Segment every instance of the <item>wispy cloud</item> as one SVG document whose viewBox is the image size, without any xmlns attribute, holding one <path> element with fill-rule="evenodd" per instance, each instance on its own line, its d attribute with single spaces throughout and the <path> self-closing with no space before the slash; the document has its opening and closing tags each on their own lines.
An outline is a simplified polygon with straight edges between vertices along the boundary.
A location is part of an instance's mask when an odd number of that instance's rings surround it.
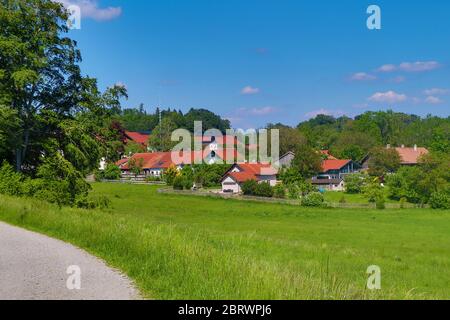
<svg viewBox="0 0 450 320">
<path fill-rule="evenodd" d="M 265 106 L 265 107 L 245 108 L 240 108 L 236 111 L 240 114 L 258 116 L 262 116 L 274 113 L 278 110 L 274 107 L 270 106 Z"/>
<path fill-rule="evenodd" d="M 382 66 L 377 69 L 378 72 L 391 72 L 395 71 L 414 72 L 422 72 L 431 71 L 441 67 L 440 63 L 436 61 L 418 61 L 414 62 L 403 62 L 398 65 L 390 64 L 386 64 Z"/>
<path fill-rule="evenodd" d="M 395 77 L 391 79 L 388 80 L 388 82 L 395 83 L 401 83 L 407 80 L 406 79 L 404 76 L 398 76 L 396 77 Z"/>
<path fill-rule="evenodd" d="M 71 5 L 76 5 L 80 7 L 81 11 L 81 18 L 91 18 L 98 21 L 104 21 L 111 20 L 118 17 L 122 14 L 122 7 L 110 7 L 112 6 L 102 8 L 97 0 L 53 0 L 60 3 L 67 7 Z"/>
<path fill-rule="evenodd" d="M 388 91 L 386 92 L 378 92 L 369 97 L 368 100 L 373 102 L 394 103 L 398 103 L 403 102 L 407 100 L 407 96 L 404 94 L 400 94 L 393 91 Z"/>
<path fill-rule="evenodd" d="M 252 95 L 257 94 L 261 91 L 260 90 L 259 88 L 255 88 L 251 86 L 247 86 L 245 87 L 241 90 L 241 94 L 244 95 Z"/>
<path fill-rule="evenodd" d="M 448 94 L 450 93 L 450 89 L 436 88 L 432 88 L 424 91 L 425 95 L 431 96 L 436 95 L 443 95 Z"/>
<path fill-rule="evenodd" d="M 428 96 L 425 100 L 426 103 L 431 104 L 439 104 L 444 102 L 439 98 L 434 96 L 433 96 Z"/>
<path fill-rule="evenodd" d="M 359 72 L 354 74 L 353 74 L 350 79 L 354 81 L 366 81 L 375 80 L 376 78 L 376 76 L 363 72 Z"/>
<path fill-rule="evenodd" d="M 391 72 L 396 70 L 398 68 L 395 65 L 391 64 L 388 64 L 384 65 L 378 68 L 377 71 L 382 72 Z"/>
</svg>

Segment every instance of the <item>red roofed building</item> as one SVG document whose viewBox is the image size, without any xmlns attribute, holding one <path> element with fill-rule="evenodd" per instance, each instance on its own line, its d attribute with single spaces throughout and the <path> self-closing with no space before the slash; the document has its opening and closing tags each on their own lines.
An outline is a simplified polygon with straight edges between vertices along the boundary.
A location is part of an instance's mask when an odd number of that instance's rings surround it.
<svg viewBox="0 0 450 320">
<path fill-rule="evenodd" d="M 125 131 L 125 135 L 126 139 L 125 138 L 125 143 L 127 143 L 130 141 L 132 141 L 145 147 L 145 151 L 147 149 L 149 137 L 150 137 L 150 134 L 144 133 L 139 132 Z"/>
<path fill-rule="evenodd" d="M 406 166 L 413 166 L 418 164 L 421 157 L 428 154 L 430 152 L 425 148 L 421 147 L 417 147 L 415 144 L 413 148 L 403 146 L 394 148 L 400 156 L 401 161 L 401 165 Z M 362 159 L 361 163 L 363 170 L 367 171 L 369 168 L 370 159 L 370 155 L 368 155 Z M 389 145 L 385 148 L 389 149 L 392 147 Z"/>
<path fill-rule="evenodd" d="M 213 151 L 206 150 L 202 151 L 192 151 L 187 153 L 179 152 L 163 152 L 141 153 L 137 153 L 128 159 L 121 159 L 116 163 L 121 169 L 124 174 L 129 174 L 130 168 L 130 160 L 142 166 L 143 175 L 150 176 L 160 177 L 169 167 L 173 165 L 180 169 L 185 165 L 201 163 L 209 164 L 220 163 L 226 163 L 229 156 L 233 157 L 228 162 L 234 163 L 237 158 L 238 160 L 238 154 L 236 150 L 231 150 L 231 152 L 221 151 Z"/>
<path fill-rule="evenodd" d="M 344 175 L 352 173 L 357 169 L 357 165 L 351 160 L 339 160 L 336 159 L 332 160 L 323 160 L 322 165 L 322 169 L 321 176 L 328 176 L 332 179 L 342 178 Z"/>
<path fill-rule="evenodd" d="M 237 193 L 241 193 L 241 185 L 245 182 L 249 180 L 254 180 L 260 183 L 264 182 L 268 183 L 272 186 L 275 186 L 277 182 L 277 178 L 276 178 L 278 171 L 269 164 L 254 163 L 245 163 L 241 164 L 236 164 L 231 167 L 224 175 L 221 180 L 222 186 L 222 192 Z"/>
<path fill-rule="evenodd" d="M 417 165 L 421 156 L 428 154 L 429 152 L 426 148 L 414 146 L 413 148 L 400 147 L 394 149 L 399 153 L 401 160 L 401 165 Z"/>
</svg>

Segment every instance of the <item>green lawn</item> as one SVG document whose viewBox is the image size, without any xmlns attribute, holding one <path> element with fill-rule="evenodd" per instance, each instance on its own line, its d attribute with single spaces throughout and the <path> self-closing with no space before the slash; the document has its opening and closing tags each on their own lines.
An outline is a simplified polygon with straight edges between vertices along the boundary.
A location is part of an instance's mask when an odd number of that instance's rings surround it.
<svg viewBox="0 0 450 320">
<path fill-rule="evenodd" d="M 351 299 L 391 298 L 406 299 L 450 298 L 450 211 L 435 211 L 427 209 L 412 209 L 379 211 L 366 209 L 312 209 L 295 206 L 156 193 L 157 187 L 141 185 L 109 184 L 94 184 L 94 193 L 106 195 L 113 201 L 111 209 L 91 211 L 57 207 L 38 201 L 0 197 L 0 219 L 21 226 L 48 234 L 82 247 L 122 270 L 132 278 L 147 297 L 159 299 Z M 367 279 L 366 270 L 369 265 L 379 265 L 382 273 L 382 289 L 374 292 L 365 289 Z"/>
<path fill-rule="evenodd" d="M 324 195 L 325 201 L 335 203 L 339 203 L 342 198 L 344 198 L 346 202 L 347 203 L 352 204 L 350 203 L 366 204 L 368 203 L 368 199 L 362 194 L 350 194 L 343 192 L 332 191 L 328 191 L 324 193 Z M 387 197 L 387 190 L 386 193 L 386 203 L 399 203 L 399 201 L 392 200 Z"/>
</svg>

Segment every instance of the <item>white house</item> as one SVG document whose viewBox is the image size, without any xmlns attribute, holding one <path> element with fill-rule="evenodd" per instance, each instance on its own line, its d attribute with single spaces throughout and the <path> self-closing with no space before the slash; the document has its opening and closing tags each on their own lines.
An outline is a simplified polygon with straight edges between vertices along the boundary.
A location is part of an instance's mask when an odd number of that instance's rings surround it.
<svg viewBox="0 0 450 320">
<path fill-rule="evenodd" d="M 221 180 L 222 186 L 222 192 L 227 193 L 240 193 L 242 184 L 249 180 L 254 180 L 260 183 L 266 182 L 273 186 L 277 185 L 277 170 L 269 164 L 262 164 L 258 163 L 252 164 L 244 163 L 246 164 L 236 164 L 231 167 L 224 175 Z"/>
</svg>

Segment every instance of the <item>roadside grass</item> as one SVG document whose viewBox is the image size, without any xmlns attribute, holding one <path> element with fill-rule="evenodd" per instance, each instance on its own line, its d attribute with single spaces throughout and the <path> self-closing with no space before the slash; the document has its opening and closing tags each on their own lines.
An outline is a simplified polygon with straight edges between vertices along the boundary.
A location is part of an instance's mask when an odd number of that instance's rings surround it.
<svg viewBox="0 0 450 320">
<path fill-rule="evenodd" d="M 0 196 L 0 220 L 50 235 L 74 244 L 104 259 L 109 265 L 119 268 L 132 278 L 146 297 L 157 299 L 419 299 L 448 298 L 450 294 L 450 211 L 435 211 L 427 209 L 405 209 L 401 210 L 313 209 L 287 205 L 261 203 L 157 193 L 155 186 L 94 183 L 94 193 L 109 196 L 113 207 L 103 211 L 62 208 L 32 199 L 22 199 Z M 382 289 L 374 292 L 366 290 L 366 268 L 371 265 L 379 265 L 382 273 Z"/>
</svg>

